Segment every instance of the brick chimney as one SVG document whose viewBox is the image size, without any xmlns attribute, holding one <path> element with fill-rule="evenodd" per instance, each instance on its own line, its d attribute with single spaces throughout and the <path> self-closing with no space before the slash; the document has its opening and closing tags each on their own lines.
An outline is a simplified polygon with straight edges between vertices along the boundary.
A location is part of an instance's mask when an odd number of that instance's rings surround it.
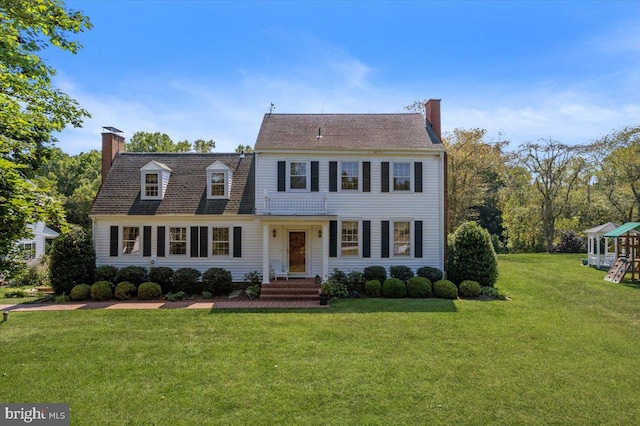
<svg viewBox="0 0 640 426">
<path fill-rule="evenodd" d="M 104 131 L 102 134 L 102 182 L 104 182 L 117 153 L 125 151 L 125 146 L 124 137 L 120 134 L 123 132 L 113 127 L 103 127 Z"/>
<path fill-rule="evenodd" d="M 425 107 L 426 119 L 430 124 L 434 132 L 441 141 L 441 126 L 440 105 L 441 99 L 431 99 L 426 102 Z"/>
</svg>

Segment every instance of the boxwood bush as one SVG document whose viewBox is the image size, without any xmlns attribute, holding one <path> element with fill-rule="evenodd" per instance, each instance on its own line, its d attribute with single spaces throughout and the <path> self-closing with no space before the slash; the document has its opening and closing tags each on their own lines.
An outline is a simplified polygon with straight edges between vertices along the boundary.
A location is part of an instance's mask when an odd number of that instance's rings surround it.
<svg viewBox="0 0 640 426">
<path fill-rule="evenodd" d="M 153 267 L 149 269 L 148 278 L 150 282 L 158 283 L 161 287 L 163 294 L 169 293 L 172 288 L 172 279 L 174 272 L 172 268 L 166 267 Z"/>
<path fill-rule="evenodd" d="M 72 288 L 69 296 L 70 300 L 75 301 L 80 301 L 87 300 L 91 298 L 91 286 L 87 284 L 78 284 Z"/>
<path fill-rule="evenodd" d="M 355 270 L 348 273 L 346 277 L 346 284 L 349 292 L 353 292 L 355 291 L 360 292 L 364 291 L 365 281 L 363 272 Z"/>
<path fill-rule="evenodd" d="M 146 268 L 139 266 L 135 266 L 131 265 L 122 268 L 117 271 L 116 276 L 114 282 L 120 282 L 127 281 L 132 283 L 137 286 L 142 283 L 147 281 L 147 272 Z"/>
<path fill-rule="evenodd" d="M 209 269 L 203 274 L 202 278 L 203 290 L 216 295 L 228 294 L 232 288 L 232 274 L 228 271 L 222 268 L 214 268 Z M 196 294 L 203 293 L 201 291 Z"/>
<path fill-rule="evenodd" d="M 417 276 L 426 278 L 432 283 L 437 281 L 443 279 L 443 274 L 441 270 L 434 267 L 426 266 L 418 269 L 416 273 Z"/>
<path fill-rule="evenodd" d="M 402 265 L 395 266 L 390 266 L 390 277 L 399 279 L 406 284 L 410 278 L 414 277 L 414 272 L 410 267 Z"/>
<path fill-rule="evenodd" d="M 413 277 L 408 280 L 406 285 L 407 289 L 407 296 L 411 298 L 425 298 L 431 296 L 432 291 L 432 287 L 431 283 L 427 278 L 421 277 Z"/>
<path fill-rule="evenodd" d="M 406 286 L 400 279 L 396 278 L 388 278 L 382 285 L 382 293 L 383 297 L 394 298 L 400 298 L 405 297 L 407 293 Z"/>
<path fill-rule="evenodd" d="M 137 287 L 132 283 L 127 281 L 124 281 L 117 284 L 115 291 L 115 298 L 119 300 L 128 300 L 135 295 L 137 291 Z"/>
<path fill-rule="evenodd" d="M 98 301 L 111 299 L 113 297 L 113 293 L 112 289 L 113 283 L 106 281 L 98 281 L 92 285 L 90 291 L 91 299 Z"/>
<path fill-rule="evenodd" d="M 365 281 L 377 280 L 382 284 L 387 278 L 387 272 L 385 268 L 381 266 L 367 266 L 363 271 Z"/>
<path fill-rule="evenodd" d="M 381 284 L 379 280 L 370 280 L 365 283 L 365 290 L 366 294 L 370 297 L 380 297 L 381 293 Z"/>
<path fill-rule="evenodd" d="M 477 297 L 480 293 L 481 287 L 477 281 L 465 280 L 460 283 L 459 287 L 459 292 L 460 296 L 467 297 Z"/>
<path fill-rule="evenodd" d="M 473 280 L 478 282 L 482 286 L 493 286 L 498 276 L 497 259 L 490 236 L 488 231 L 474 222 L 467 222 L 458 227 L 450 241 L 448 257 L 446 266 L 447 276 L 451 281 L 459 283 L 465 280 Z"/>
<path fill-rule="evenodd" d="M 433 283 L 433 295 L 438 298 L 449 299 L 456 299 L 458 296 L 458 290 L 454 283 L 448 280 L 440 280 Z"/>
<path fill-rule="evenodd" d="M 95 282 L 99 281 L 103 281 L 116 282 L 116 275 L 119 269 L 114 266 L 110 265 L 103 265 L 96 268 L 94 274 Z"/>
<path fill-rule="evenodd" d="M 75 285 L 93 281 L 95 269 L 95 251 L 91 239 L 85 232 L 80 229 L 75 229 L 70 232 L 61 235 L 55 239 L 52 245 L 50 255 L 50 262 L 51 284 L 56 294 L 68 294 Z"/>
<path fill-rule="evenodd" d="M 162 297 L 162 291 L 160 285 L 156 283 L 150 282 L 146 282 L 141 284 L 138 288 L 138 299 L 145 300 L 158 299 Z"/>
<path fill-rule="evenodd" d="M 195 294 L 200 294 L 203 290 L 203 283 L 198 281 L 201 275 L 201 274 L 198 270 L 191 268 L 180 268 L 174 272 L 172 279 L 172 292 L 176 293 L 177 292 L 182 291 L 188 294 L 194 295 Z"/>
</svg>

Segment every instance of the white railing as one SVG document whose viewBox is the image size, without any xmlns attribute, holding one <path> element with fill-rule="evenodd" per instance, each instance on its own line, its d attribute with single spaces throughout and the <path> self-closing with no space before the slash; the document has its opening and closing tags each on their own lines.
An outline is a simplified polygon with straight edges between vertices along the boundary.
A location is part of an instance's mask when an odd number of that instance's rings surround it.
<svg viewBox="0 0 640 426">
<path fill-rule="evenodd" d="M 327 209 L 327 194 L 315 194 L 311 195 L 307 194 L 275 193 L 269 193 L 265 190 L 264 197 L 264 214 L 279 215 L 326 215 Z"/>
</svg>

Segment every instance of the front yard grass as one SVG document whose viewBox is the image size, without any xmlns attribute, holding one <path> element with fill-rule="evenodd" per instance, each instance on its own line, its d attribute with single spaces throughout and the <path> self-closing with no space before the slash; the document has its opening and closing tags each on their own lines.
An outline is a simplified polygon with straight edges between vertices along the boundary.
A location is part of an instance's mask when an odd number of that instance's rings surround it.
<svg viewBox="0 0 640 426">
<path fill-rule="evenodd" d="M 0 399 L 4 402 L 70 402 L 72 424 L 526 424 L 636 424 L 640 416 L 638 371 L 640 366 L 640 286 L 636 284 L 614 284 L 603 281 L 604 272 L 581 266 L 579 255 L 500 255 L 498 288 L 513 299 L 508 301 L 376 299 L 334 300 L 329 310 L 246 312 L 174 310 L 136 311 L 85 311 L 10 313 L 9 321 L 0 325 Z"/>
</svg>

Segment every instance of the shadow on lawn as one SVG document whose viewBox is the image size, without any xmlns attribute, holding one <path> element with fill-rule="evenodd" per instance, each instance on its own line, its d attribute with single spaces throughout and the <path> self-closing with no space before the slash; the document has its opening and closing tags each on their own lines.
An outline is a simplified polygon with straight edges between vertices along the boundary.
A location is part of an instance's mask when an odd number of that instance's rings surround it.
<svg viewBox="0 0 640 426">
<path fill-rule="evenodd" d="M 373 298 L 365 298 L 361 299 L 331 299 L 329 308 L 249 308 L 227 309 L 214 309 L 210 310 L 210 314 L 247 313 L 289 313 L 330 314 L 361 313 L 365 314 L 376 313 L 396 312 L 401 313 L 456 313 L 457 309 L 453 300 L 431 299 L 395 299 Z"/>
</svg>

